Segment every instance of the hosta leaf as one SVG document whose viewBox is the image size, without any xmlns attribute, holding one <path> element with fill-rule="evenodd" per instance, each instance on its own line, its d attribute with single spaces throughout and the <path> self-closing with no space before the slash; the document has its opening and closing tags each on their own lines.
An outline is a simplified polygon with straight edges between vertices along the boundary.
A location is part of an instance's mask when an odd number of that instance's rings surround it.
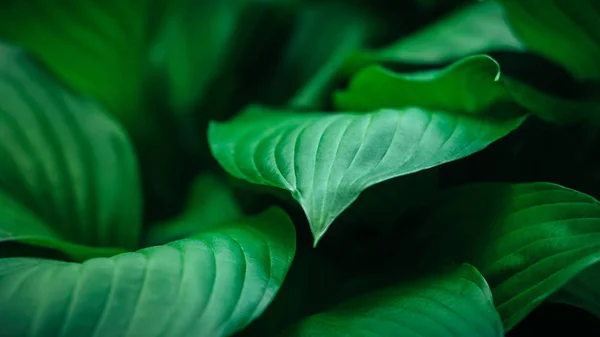
<svg viewBox="0 0 600 337">
<path fill-rule="evenodd" d="M 197 177 L 191 190 L 187 203 L 187 208 L 181 215 L 176 218 L 166 222 L 155 225 L 148 234 L 146 241 L 150 245 L 164 244 L 179 239 L 181 239 L 193 234 L 211 229 L 234 220 L 242 215 L 241 209 L 233 193 L 226 184 L 224 180 L 220 177 L 210 173 L 206 173 Z"/>
<path fill-rule="evenodd" d="M 22 53 L 14 49 L 0 45 L 0 135 L 0 188 L 3 206 L 0 230 L 11 232 L 4 239 L 25 239 L 29 241 L 48 242 L 43 237 L 92 246 L 109 246 L 132 248 L 137 246 L 140 227 L 140 192 L 135 154 L 124 131 L 95 103 L 66 90 Z"/>
<path fill-rule="evenodd" d="M 0 324 L 3 336 L 77 337 L 82 336 L 199 336 L 213 337 L 228 336 L 243 328 L 251 321 L 260 315 L 273 298 L 282 283 L 293 258 L 295 247 L 294 226 L 282 210 L 272 209 L 260 215 L 236 222 L 218 230 L 205 232 L 187 239 L 109 258 L 95 258 L 80 264 L 29 258 L 9 258 L 0 260 Z"/>
<path fill-rule="evenodd" d="M 151 62 L 155 69 L 164 80 L 165 87 L 161 89 L 166 92 L 170 106 L 175 113 L 189 113 L 219 71 L 224 62 L 236 31 L 236 22 L 246 0 L 210 0 L 206 1 L 188 0 L 175 0 L 170 4 L 166 13 L 164 26 L 152 46 L 151 55 Z"/>
<path fill-rule="evenodd" d="M 425 169 L 467 156 L 480 150 L 508 133 L 519 125 L 523 119 L 500 120 L 412 108 L 397 110 L 386 109 L 368 113 L 340 113 L 336 114 L 314 113 L 303 114 L 282 112 L 254 105 L 230 122 L 212 122 L 209 128 L 209 140 L 212 153 L 224 169 L 235 177 L 257 184 L 287 189 L 303 208 L 310 223 L 316 244 L 337 216 L 353 202 L 363 190 L 379 182 Z"/>
<path fill-rule="evenodd" d="M 504 335 L 500 318 L 494 307 L 490 290 L 485 280 L 474 267 L 465 265 L 455 271 L 427 279 L 423 279 L 364 295 L 349 301 L 330 311 L 314 315 L 306 319 L 282 336 L 331 336 L 390 337 L 403 336 L 410 337 L 443 336 L 499 337 Z"/>
<path fill-rule="evenodd" d="M 468 262 L 478 268 L 489 283 L 494 295 L 495 303 L 507 330 L 511 329 L 536 307 L 584 269 L 600 261 L 600 203 L 589 196 L 557 185 L 546 183 L 514 184 L 487 183 L 468 186 L 449 191 L 436 200 L 433 209 L 424 214 L 431 214 L 426 225 L 420 227 L 419 234 L 410 237 L 406 244 L 411 246 L 404 254 L 423 257 L 422 263 L 451 262 Z"/>
<path fill-rule="evenodd" d="M 152 17 L 152 7 L 163 2 L 109 0 L 105 1 L 51 0 L 37 0 L 25 2 L 16 0 L 2 1 L 0 13 L 0 38 L 19 44 L 31 51 L 56 75 L 68 85 L 99 100 L 110 112 L 116 114 L 126 125 L 131 126 L 133 122 L 144 123 L 145 119 L 138 119 L 141 108 L 143 72 Z"/>
<path fill-rule="evenodd" d="M 482 1 L 467 6 L 434 23 L 408 36 L 389 46 L 375 52 L 370 56 L 379 60 L 401 60 L 405 62 L 422 63 L 441 63 L 454 61 L 461 58 L 488 50 L 522 50 L 523 46 L 505 22 L 503 8 L 496 1 Z"/>
<path fill-rule="evenodd" d="M 380 108 L 401 108 L 409 106 L 420 106 L 430 109 L 442 109 L 456 112 L 479 113 L 488 109 L 491 105 L 503 101 L 507 102 L 511 100 L 500 79 L 501 75 L 499 64 L 491 57 L 484 55 L 477 55 L 462 59 L 445 68 L 421 72 L 403 74 L 390 71 L 380 66 L 372 66 L 359 71 L 352 79 L 347 90 L 336 93 L 334 97 L 336 107 L 341 110 L 349 110 L 368 111 Z"/>
<path fill-rule="evenodd" d="M 357 72 L 352 79 L 348 91 L 339 93 L 336 100 L 337 105 L 344 109 L 369 111 L 374 107 L 399 108 L 416 104 L 427 107 L 444 102 L 444 98 L 450 98 L 464 87 L 468 87 L 454 104 L 463 104 L 466 111 L 481 111 L 478 106 L 488 107 L 508 101 L 516 103 L 544 120 L 556 123 L 572 123 L 589 116 L 600 114 L 600 104 L 595 91 L 585 84 L 576 82 L 557 66 L 531 54 L 519 52 L 522 48 L 511 32 L 503 17 L 503 8 L 495 1 L 487 1 L 470 5 L 433 25 L 406 37 L 380 50 L 367 51 L 348 59 L 345 67 Z M 395 72 L 390 69 L 402 68 L 406 71 L 408 63 L 442 66 L 447 62 L 456 62 L 448 67 L 425 72 L 409 73 Z M 468 56 L 483 53 L 492 53 L 496 59 L 484 55 Z M 494 113 L 506 113 L 506 109 L 495 109 Z M 422 97 L 435 97 L 431 100 L 423 100 Z M 536 1 L 523 1 L 529 3 Z"/>
<path fill-rule="evenodd" d="M 457 61 L 446 67 L 427 71 L 410 73 L 398 73 L 378 65 L 367 66 L 353 76 L 347 89 L 336 93 L 334 97 L 334 103 L 338 109 L 347 110 L 369 111 L 378 108 L 400 108 L 416 105 L 431 109 L 442 109 L 473 114 L 482 113 L 504 116 L 516 115 L 522 111 L 509 103 L 515 103 L 547 121 L 562 123 L 577 121 L 584 116 L 600 113 L 600 102 L 590 99 L 566 98 L 546 93 L 518 79 L 502 73 L 498 61 L 488 55 L 474 55 Z"/>
<path fill-rule="evenodd" d="M 556 0 L 545 1 L 539 0 L 499 0 L 505 10 L 507 18 L 513 30 L 529 49 L 547 57 L 564 66 L 575 76 L 580 79 L 589 79 L 600 80 L 600 24 L 600 3 L 596 0 L 582 0 L 578 1 Z"/>
<path fill-rule="evenodd" d="M 588 268 L 569 281 L 560 291 L 549 298 L 550 301 L 559 303 L 563 303 L 576 306 L 586 310 L 600 318 L 600 264 L 598 263 Z"/>
</svg>

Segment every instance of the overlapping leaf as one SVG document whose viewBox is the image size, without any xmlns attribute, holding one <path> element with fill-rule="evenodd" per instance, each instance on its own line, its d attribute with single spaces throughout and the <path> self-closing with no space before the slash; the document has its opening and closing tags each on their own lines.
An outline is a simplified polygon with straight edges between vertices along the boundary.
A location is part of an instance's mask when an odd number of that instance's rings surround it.
<svg viewBox="0 0 600 337">
<path fill-rule="evenodd" d="M 282 210 L 272 209 L 260 215 L 236 222 L 217 230 L 205 232 L 183 240 L 134 252 L 117 255 L 111 258 L 95 258 L 80 264 L 29 258 L 0 259 L 0 324 L 3 336 L 12 337 L 22 336 L 67 337 L 92 336 L 96 337 L 131 336 L 202 336 L 211 337 L 230 336 L 260 315 L 271 301 L 282 283 L 293 258 L 295 247 L 294 226 Z"/>
<path fill-rule="evenodd" d="M 110 0 L 106 1 L 52 0 L 38 0 L 25 2 L 16 0 L 3 1 L 0 13 L 0 38 L 23 46 L 37 57 L 67 85 L 96 99 L 128 126 L 140 127 L 148 119 L 140 119 L 142 99 L 142 84 L 148 44 L 150 40 L 150 28 L 155 22 L 154 10 L 163 5 L 162 1 L 151 2 L 139 0 L 131 1 Z"/>
<path fill-rule="evenodd" d="M 298 114 L 253 106 L 231 121 L 223 123 L 213 122 L 209 128 L 209 141 L 213 155 L 227 172 L 236 177 L 257 184 L 287 189 L 303 208 L 310 223 L 316 244 L 337 216 L 353 202 L 363 190 L 381 181 L 423 170 L 431 167 L 462 158 L 478 151 L 510 132 L 522 122 L 522 118 L 503 120 L 433 111 L 415 107 L 398 110 L 385 109 L 369 113 L 346 113 L 330 114 L 320 113 Z"/>
<path fill-rule="evenodd" d="M 94 102 L 70 92 L 58 84 L 19 50 L 0 45 L 0 146 L 0 197 L 2 201 L 0 229 L 3 233 L 1 240 L 20 240 L 49 247 L 62 249 L 75 256 L 89 256 L 95 249 L 80 247 L 74 244 L 104 247 L 136 248 L 139 239 L 140 223 L 140 189 L 135 154 L 124 131 Z M 98 249 L 97 254 L 103 255 L 120 249 Z"/>
<path fill-rule="evenodd" d="M 500 65 L 491 57 L 484 55 L 477 55 L 462 59 L 445 68 L 422 72 L 402 74 L 392 72 L 380 66 L 372 66 L 359 71 L 352 79 L 347 90 L 338 92 L 334 97 L 336 107 L 341 110 L 347 110 L 368 111 L 380 108 L 400 108 L 417 105 L 430 109 L 443 109 L 448 111 L 474 114 L 489 110 L 494 104 L 512 101 L 501 80 Z"/>
<path fill-rule="evenodd" d="M 175 0 L 169 6 L 165 16 L 164 28 L 160 30 L 150 52 L 151 63 L 160 77 L 164 77 L 165 85 L 164 90 L 170 106 L 174 113 L 188 113 L 201 97 L 209 84 L 214 80 L 225 60 L 235 36 L 237 19 L 247 0 L 210 0 L 206 1 L 188 0 Z"/>
<path fill-rule="evenodd" d="M 500 337 L 504 335 L 500 318 L 493 305 L 492 295 L 486 281 L 474 267 L 465 265 L 451 273 L 447 273 L 430 279 L 423 279 L 407 284 L 402 284 L 365 295 L 349 301 L 330 311 L 309 317 L 281 336 L 339 336 L 388 337 L 404 336 L 409 337 L 444 336 Z"/>
<path fill-rule="evenodd" d="M 600 261 L 600 203 L 589 196 L 557 185 L 546 183 L 516 184 L 487 183 L 467 186 L 449 191 L 436 200 L 427 223 L 405 244 L 410 247 L 402 255 L 422 257 L 421 265 L 454 262 L 468 262 L 478 268 L 489 283 L 494 295 L 495 303 L 507 330 L 512 328 L 537 306 L 586 268 Z M 415 263 L 411 257 L 411 264 Z"/>
<path fill-rule="evenodd" d="M 337 92 L 334 97 L 337 108 L 344 110 L 368 111 L 377 108 L 400 108 L 417 104 L 432 109 L 446 109 L 459 112 L 478 113 L 485 112 L 500 115 L 509 115 L 519 114 L 519 109 L 509 106 L 510 102 L 526 109 L 541 118 L 552 122 L 566 123 L 580 120 L 584 116 L 600 113 L 600 103 L 594 100 L 567 98 L 547 94 L 524 82 L 501 73 L 500 66 L 496 60 L 486 55 L 475 55 L 457 61 L 446 67 L 428 71 L 412 73 L 398 73 L 377 65 L 368 66 L 355 74 L 346 90 Z"/>
<path fill-rule="evenodd" d="M 438 63 L 451 62 L 461 58 L 487 50 L 522 50 L 523 46 L 505 22 L 503 8 L 495 1 L 483 1 L 467 6 L 436 22 L 410 35 L 387 47 L 372 53 L 368 58 L 386 61 L 391 60 L 401 60 L 405 62 L 420 63 Z"/>
<path fill-rule="evenodd" d="M 593 0 L 581 0 L 577 1 L 559 0 L 544 1 L 540 0 L 498 0 L 504 8 L 508 21 L 518 37 L 523 41 L 527 48 L 547 57 L 564 66 L 575 76 L 580 79 L 587 79 L 600 80 L 600 25 L 600 2 Z"/>
<path fill-rule="evenodd" d="M 337 94 L 336 104 L 343 109 L 368 111 L 374 108 L 401 108 L 419 100 L 424 94 L 432 98 L 424 104 L 437 105 L 457 95 L 460 99 L 453 101 L 459 103 L 468 98 L 469 107 L 476 111 L 478 106 L 489 107 L 499 103 L 514 102 L 543 119 L 555 123 L 571 123 L 600 113 L 600 105 L 597 95 L 591 94 L 588 86 L 566 77 L 551 63 L 546 64 L 531 58 L 531 54 L 519 53 L 522 47 L 510 31 L 503 17 L 503 8 L 493 0 L 468 6 L 433 25 L 406 37 L 391 45 L 380 50 L 365 52 L 348 60 L 345 66 L 358 72 L 352 78 L 348 91 Z M 437 70 L 413 73 L 394 72 L 388 69 L 399 62 L 442 66 L 443 62 L 455 62 L 449 66 Z M 474 54 L 497 52 L 513 52 L 513 56 L 500 63 L 502 67 L 509 68 L 512 72 L 500 71 L 499 61 L 484 55 L 468 56 Z M 548 87 L 562 88 L 551 93 L 547 91 Z M 446 82 L 453 82 L 455 86 L 445 86 Z M 523 73 L 537 75 L 527 77 Z M 470 89 L 461 92 L 462 87 Z"/>
<path fill-rule="evenodd" d="M 154 225 L 147 235 L 146 242 L 150 245 L 164 244 L 175 240 L 182 239 L 193 234 L 211 229 L 234 220 L 242 215 L 242 212 L 233 193 L 220 177 L 209 173 L 205 173 L 197 177 L 192 187 L 185 211 L 176 218 L 166 222 Z"/>
<path fill-rule="evenodd" d="M 569 281 L 560 291 L 549 298 L 550 301 L 558 303 L 563 303 L 576 306 L 586 310 L 600 319 L 600 263 L 598 263 L 588 268 Z"/>
</svg>

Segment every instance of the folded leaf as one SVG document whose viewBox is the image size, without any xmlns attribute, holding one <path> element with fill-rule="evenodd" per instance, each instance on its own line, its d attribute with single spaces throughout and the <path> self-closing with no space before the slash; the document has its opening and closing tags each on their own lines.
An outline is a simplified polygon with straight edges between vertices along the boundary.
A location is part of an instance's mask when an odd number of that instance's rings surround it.
<svg viewBox="0 0 600 337">
<path fill-rule="evenodd" d="M 444 336 L 500 337 L 504 335 L 500 318 L 494 307 L 490 290 L 485 280 L 476 269 L 469 265 L 465 265 L 453 272 L 440 275 L 434 278 L 424 279 L 407 284 L 403 284 L 353 299 L 328 312 L 317 314 L 306 319 L 282 336 L 339 336 L 388 337 L 404 336 L 409 337 Z"/>
<path fill-rule="evenodd" d="M 478 268 L 489 283 L 494 295 L 496 307 L 500 313 L 507 331 L 511 329 L 536 307 L 584 269 L 600 261 L 600 203 L 589 196 L 557 185 L 546 183 L 516 184 L 487 183 L 467 186 L 448 191 L 434 201 L 432 209 L 423 214 L 430 214 L 426 225 L 420 227 L 417 234 L 413 235 L 405 244 L 411 247 L 401 254 L 412 256 L 410 264 L 414 264 L 414 257 L 422 258 L 420 265 L 443 263 L 469 263 Z"/>
<path fill-rule="evenodd" d="M 341 113 L 337 114 L 315 113 L 303 114 L 289 113 L 256 106 L 249 108 L 238 117 L 226 123 L 212 122 L 209 128 L 208 137 L 212 153 L 224 169 L 233 176 L 257 184 L 287 189 L 303 208 L 310 223 L 316 245 L 336 217 L 352 203 L 363 190 L 377 183 L 396 177 L 412 173 L 465 157 L 482 149 L 519 126 L 523 118 L 505 120 L 449 114 L 444 112 L 413 108 L 398 110 L 381 110 L 369 113 Z"/>
<path fill-rule="evenodd" d="M 371 110 L 375 108 L 398 108 L 415 105 L 430 107 L 456 95 L 463 87 L 470 88 L 457 96 L 461 98 L 452 102 L 465 105 L 467 111 L 482 111 L 476 106 L 489 107 L 497 103 L 514 102 L 546 121 L 563 124 L 576 122 L 584 118 L 600 114 L 600 102 L 593 88 L 586 84 L 576 82 L 557 67 L 543 59 L 537 61 L 531 54 L 520 52 L 523 48 L 513 35 L 503 16 L 503 9 L 496 1 L 486 1 L 468 6 L 439 21 L 380 50 L 362 52 L 347 60 L 345 67 L 350 74 L 355 73 L 347 92 L 338 94 L 336 104 L 346 110 Z M 447 62 L 456 62 L 444 69 L 407 74 L 385 70 L 409 63 L 440 67 Z M 532 8 L 546 8 L 543 4 L 528 0 L 515 5 L 536 3 Z M 484 55 L 468 56 L 482 53 L 492 53 L 500 58 L 495 60 Z M 421 99 L 433 96 L 433 100 Z M 503 113 L 501 108 L 493 112 Z M 467 92 L 472 96 L 465 96 Z"/>
<path fill-rule="evenodd" d="M 140 336 L 195 336 L 218 337 L 231 335 L 259 316 L 271 301 L 282 283 L 293 258 L 295 247 L 294 226 L 282 210 L 272 209 L 263 214 L 234 223 L 227 227 L 168 244 L 108 258 L 92 259 L 80 264 L 29 258 L 16 258 L 0 259 L 0 324 L 3 336 L 52 336 L 75 337 L 84 336 L 107 337 L 131 335 Z"/>
<path fill-rule="evenodd" d="M 182 239 L 196 233 L 206 231 L 230 222 L 241 216 L 242 212 L 240 206 L 237 202 L 233 193 L 220 177 L 210 173 L 206 173 L 197 177 L 191 190 L 186 209 L 181 215 L 174 219 L 155 225 L 150 231 L 147 236 L 146 242 L 150 245 L 164 244 L 175 240 Z"/>
<path fill-rule="evenodd" d="M 505 10 L 507 19 L 516 34 L 530 50 L 549 58 L 562 65 L 579 79 L 587 79 L 600 80 L 600 19 L 600 3 L 596 0 L 581 0 L 577 1 L 557 0 L 542 1 L 538 0 L 499 0 Z"/>
<path fill-rule="evenodd" d="M 147 120 L 138 118 L 141 112 L 143 70 L 146 64 L 147 45 L 150 39 L 149 32 L 152 22 L 152 9 L 163 2 L 106 0 L 101 2 L 95 1 L 63 0 L 41 0 L 27 1 L 9 0 L 3 1 L 0 13 L 0 38 L 21 45 L 32 52 L 56 75 L 69 86 L 98 100 L 128 126 L 143 124 Z"/>
<path fill-rule="evenodd" d="M 567 98 L 548 94 L 520 80 L 502 73 L 498 61 L 484 54 L 466 57 L 440 69 L 411 73 L 398 73 L 377 65 L 368 66 L 358 72 L 353 76 L 347 89 L 336 93 L 334 97 L 334 103 L 338 109 L 349 110 L 368 111 L 379 108 L 403 108 L 409 106 L 419 106 L 430 109 L 444 109 L 457 112 L 476 113 L 483 113 L 501 116 L 509 116 L 522 113 L 521 109 L 509 105 L 512 103 L 526 109 L 541 118 L 550 122 L 563 123 L 578 121 L 583 117 L 600 113 L 600 101 L 588 99 Z"/>
<path fill-rule="evenodd" d="M 475 114 L 487 110 L 494 104 L 502 102 L 510 102 L 511 98 L 500 80 L 501 76 L 499 64 L 491 57 L 484 55 L 477 55 L 464 58 L 445 68 L 421 72 L 403 74 L 390 71 L 380 66 L 373 66 L 365 68 L 353 76 L 347 90 L 335 93 L 334 99 L 336 107 L 341 110 L 349 110 L 368 111 L 381 108 L 403 108 L 409 106 L 419 106 L 429 109 L 441 109 L 449 111 Z"/>
<path fill-rule="evenodd" d="M 74 244 L 136 248 L 139 240 L 140 222 L 140 189 L 135 154 L 124 131 L 94 102 L 74 94 L 58 84 L 22 53 L 15 49 L 0 45 L 0 96 L 0 196 L 3 200 L 0 222 L 0 231 L 8 232 L 1 240 L 22 240 L 55 248 L 64 247 Z M 74 250 L 65 248 L 68 254 L 79 255 Z"/>
</svg>

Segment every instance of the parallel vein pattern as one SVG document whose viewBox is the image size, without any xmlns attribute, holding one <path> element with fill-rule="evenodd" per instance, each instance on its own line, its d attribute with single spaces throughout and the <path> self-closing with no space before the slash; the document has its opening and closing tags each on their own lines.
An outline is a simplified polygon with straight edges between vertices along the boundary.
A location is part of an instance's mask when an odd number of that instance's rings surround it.
<svg viewBox="0 0 600 337">
<path fill-rule="evenodd" d="M 31 212 L 27 217 L 38 219 L 64 240 L 94 246 L 110 246 L 133 248 L 137 245 L 140 223 L 140 192 L 135 155 L 124 131 L 95 103 L 72 93 L 58 84 L 20 51 L 0 45 L 0 73 L 0 187 L 3 197 L 15 199 L 9 204 L 23 205 L 23 210 Z M 30 231 L 25 225 L 15 230 Z"/>
<path fill-rule="evenodd" d="M 209 128 L 209 140 L 212 153 L 226 171 L 236 177 L 252 183 L 283 188 L 290 191 L 303 208 L 309 220 L 316 242 L 320 239 L 334 219 L 356 199 L 361 192 L 370 186 L 385 180 L 419 171 L 467 156 L 480 150 L 510 132 L 521 123 L 523 119 L 514 119 L 502 121 L 490 118 L 455 115 L 437 111 L 429 111 L 419 108 L 408 108 L 401 110 L 381 110 L 367 114 L 357 113 L 327 114 L 323 113 L 297 114 L 270 110 L 260 107 L 251 107 L 237 118 L 227 123 L 212 122 Z"/>
<path fill-rule="evenodd" d="M 478 268 L 488 281 L 494 295 L 496 306 L 502 317 L 507 330 L 513 327 L 537 306 L 586 268 L 600 261 L 600 203 L 589 196 L 557 185 L 546 183 L 526 184 L 480 184 L 457 189 L 438 200 L 439 207 L 432 216 L 428 225 L 422 228 L 423 241 L 412 242 L 412 246 L 417 247 L 421 242 L 432 262 L 439 259 L 439 254 L 443 254 L 446 259 L 450 256 L 456 262 L 468 262 Z M 426 232 L 437 227 L 436 239 Z"/>
<path fill-rule="evenodd" d="M 142 90 L 141 86 L 142 72 L 144 68 L 152 16 L 151 7 L 158 5 L 147 1 L 136 0 L 126 1 L 113 0 L 95 1 L 49 0 L 33 0 L 26 3 L 16 0 L 3 1 L 0 13 L 0 39 L 22 46 L 30 51 L 62 81 L 75 90 L 89 95 L 98 100 L 112 112 L 118 114 L 127 125 L 133 120 L 131 114 L 138 113 Z"/>
<path fill-rule="evenodd" d="M 368 294 L 347 302 L 328 312 L 317 314 L 306 319 L 284 336 L 390 337 L 401 336 L 405 337 L 448 336 L 496 337 L 504 335 L 501 320 L 494 307 L 490 290 L 484 279 L 475 268 L 466 265 L 453 272 L 426 280 L 420 280 L 411 284 L 404 284 L 374 293 Z"/>
<path fill-rule="evenodd" d="M 14 258 L 0 260 L 0 324 L 3 336 L 12 337 L 56 336 L 69 337 L 91 336 L 95 337 L 136 336 L 152 337 L 171 336 L 201 336 L 212 337 L 229 336 L 244 327 L 261 314 L 274 297 L 283 281 L 294 255 L 295 241 L 293 225 L 282 210 L 272 209 L 259 216 L 235 223 L 217 231 L 205 233 L 165 245 L 117 255 L 111 258 L 95 258 L 80 264 L 38 259 Z"/>
</svg>

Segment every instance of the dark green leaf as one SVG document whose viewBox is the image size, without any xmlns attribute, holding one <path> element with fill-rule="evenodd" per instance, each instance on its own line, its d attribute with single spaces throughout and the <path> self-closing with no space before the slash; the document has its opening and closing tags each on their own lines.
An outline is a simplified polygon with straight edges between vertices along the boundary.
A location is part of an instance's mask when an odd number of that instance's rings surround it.
<svg viewBox="0 0 600 337">
<path fill-rule="evenodd" d="M 431 107 L 457 95 L 461 98 L 453 102 L 464 111 L 481 111 L 481 107 L 490 107 L 497 103 L 514 102 L 545 120 L 556 123 L 573 123 L 583 118 L 600 114 L 600 102 L 597 95 L 586 85 L 557 75 L 556 65 L 530 60 L 530 54 L 520 53 L 501 62 L 485 55 L 468 56 L 470 55 L 500 51 L 517 51 L 521 49 L 504 20 L 501 7 L 492 0 L 466 7 L 450 16 L 381 50 L 364 52 L 347 60 L 346 71 L 358 72 L 353 78 L 348 91 L 337 94 L 336 104 L 346 110 L 371 110 L 375 107 L 398 108 L 413 105 Z M 449 61 L 456 62 L 445 68 L 415 73 L 398 73 L 386 69 L 398 63 L 434 64 L 438 67 Z M 501 106 L 493 111 L 502 115 L 514 113 L 510 107 Z M 501 67 L 512 70 L 501 72 Z M 550 87 L 554 93 L 547 92 Z M 463 86 L 470 89 L 463 91 Z"/>
<path fill-rule="evenodd" d="M 236 177 L 257 184 L 287 189 L 303 208 L 310 223 L 316 244 L 339 214 L 343 211 L 368 187 L 392 178 L 416 172 L 462 158 L 481 150 L 520 125 L 522 118 L 506 120 L 450 114 L 444 112 L 413 108 L 398 110 L 381 110 L 369 113 L 347 113 L 331 114 L 319 113 L 299 114 L 273 110 L 253 105 L 232 121 L 223 123 L 213 122 L 209 128 L 209 140 L 212 153 L 226 171 Z"/>
<path fill-rule="evenodd" d="M 248 0 L 175 0 L 169 6 L 165 16 L 164 25 L 152 46 L 151 55 L 151 62 L 161 79 L 164 77 L 163 89 L 168 97 L 169 107 L 176 113 L 189 113 L 201 97 L 207 87 L 219 73 L 234 40 L 237 26 L 237 19 Z"/>
<path fill-rule="evenodd" d="M 136 128 L 147 119 L 139 117 L 142 112 L 142 83 L 146 61 L 147 46 L 149 41 L 149 29 L 152 23 L 153 6 L 158 6 L 162 1 L 153 2 L 140 0 L 126 1 L 117 0 L 95 1 L 63 0 L 39 0 L 29 1 L 10 0 L 2 2 L 0 13 L 0 38 L 22 45 L 40 59 L 63 81 L 68 85 L 99 100 L 110 112 L 115 114 L 129 127 L 136 121 Z"/>
<path fill-rule="evenodd" d="M 587 79 L 600 80 L 600 19 L 600 3 L 596 0 L 581 0 L 577 1 L 559 0 L 499 0 L 505 10 L 507 18 L 516 34 L 530 50 L 545 56 L 562 65 L 579 79 Z"/>
<path fill-rule="evenodd" d="M 485 112 L 493 104 L 501 102 L 509 102 L 511 98 L 500 81 L 501 76 L 499 64 L 491 57 L 484 55 L 477 55 L 462 59 L 445 68 L 421 72 L 402 74 L 393 72 L 379 66 L 368 67 L 358 72 L 352 79 L 347 90 L 336 93 L 334 98 L 336 107 L 341 110 L 349 110 L 368 111 L 381 108 L 402 108 L 412 106 L 418 106 L 429 109 L 441 109 L 454 112 L 461 112 L 473 114 Z"/>
<path fill-rule="evenodd" d="M 565 98 L 543 92 L 530 85 L 512 77 L 503 75 L 497 61 L 488 55 L 475 55 L 459 60 L 444 68 L 412 73 L 397 73 L 378 65 L 369 66 L 359 71 L 353 76 L 347 89 L 336 93 L 334 97 L 337 108 L 344 110 L 368 111 L 378 108 L 401 108 L 409 106 L 419 106 L 431 109 L 444 109 L 457 112 L 494 114 L 500 116 L 512 116 L 523 112 L 511 103 L 515 103 L 547 121 L 562 123 L 577 121 L 583 117 L 600 113 L 600 102 L 586 99 Z"/>
<path fill-rule="evenodd" d="M 568 282 L 560 291 L 549 298 L 550 301 L 559 303 L 563 303 L 576 306 L 586 310 L 600 318 L 600 262 L 583 271 Z"/>
<path fill-rule="evenodd" d="M 124 132 L 96 103 L 72 93 L 59 85 L 33 62 L 18 50 L 0 45 L 0 92 L 2 97 L 0 103 L 0 195 L 2 202 L 0 229 L 5 232 L 2 240 L 21 240 L 54 248 L 60 248 L 73 255 L 86 255 L 90 253 L 79 252 L 75 244 L 104 247 L 136 248 L 139 240 L 140 222 L 140 189 L 135 155 L 127 137 Z M 98 254 L 103 255 L 110 251 L 120 251 L 113 249 L 99 249 Z"/>
<path fill-rule="evenodd" d="M 487 50 L 522 50 L 523 47 L 520 42 L 514 35 L 505 22 L 503 9 L 496 1 L 482 1 L 475 4 L 471 4 L 432 24 L 415 33 L 410 35 L 387 47 L 373 53 L 368 57 L 382 61 L 391 60 L 398 60 L 415 63 L 440 63 L 451 62 L 470 55 L 480 53 Z"/>
<path fill-rule="evenodd" d="M 155 336 L 195 336 L 218 337 L 231 335 L 259 316 L 272 300 L 282 283 L 294 256 L 295 246 L 294 226 L 284 212 L 278 209 L 272 209 L 258 216 L 238 221 L 217 230 L 205 232 L 184 240 L 108 258 L 92 259 L 80 264 L 28 258 L 14 258 L 0 259 L 0 324 L 3 336 L 78 337 L 82 336 L 109 337 L 130 335 L 150 337 Z"/>
<path fill-rule="evenodd" d="M 405 243 L 408 248 L 403 254 L 411 256 L 411 262 L 414 266 L 414 257 L 422 258 L 420 265 L 443 263 L 470 263 L 479 269 L 489 283 L 494 295 L 495 303 L 507 330 L 511 329 L 536 307 L 584 269 L 600 261 L 600 203 L 589 196 L 557 185 L 546 183 L 514 184 L 485 183 L 467 186 L 448 191 L 434 201 L 427 223 Z"/>
<path fill-rule="evenodd" d="M 146 242 L 150 245 L 155 245 L 162 244 L 187 237 L 192 234 L 209 230 L 232 221 L 241 216 L 242 212 L 233 193 L 222 179 L 218 176 L 209 173 L 205 173 L 196 178 L 188 199 L 186 209 L 183 214 L 172 220 L 156 225 L 149 231 Z"/>
<path fill-rule="evenodd" d="M 486 281 L 475 268 L 465 265 L 455 271 L 426 279 L 420 279 L 406 284 L 402 284 L 355 298 L 327 312 L 314 315 L 304 320 L 297 326 L 283 336 L 312 336 L 393 337 L 458 336 L 499 337 L 504 335 L 500 318 L 493 305 L 492 295 Z"/>
</svg>

